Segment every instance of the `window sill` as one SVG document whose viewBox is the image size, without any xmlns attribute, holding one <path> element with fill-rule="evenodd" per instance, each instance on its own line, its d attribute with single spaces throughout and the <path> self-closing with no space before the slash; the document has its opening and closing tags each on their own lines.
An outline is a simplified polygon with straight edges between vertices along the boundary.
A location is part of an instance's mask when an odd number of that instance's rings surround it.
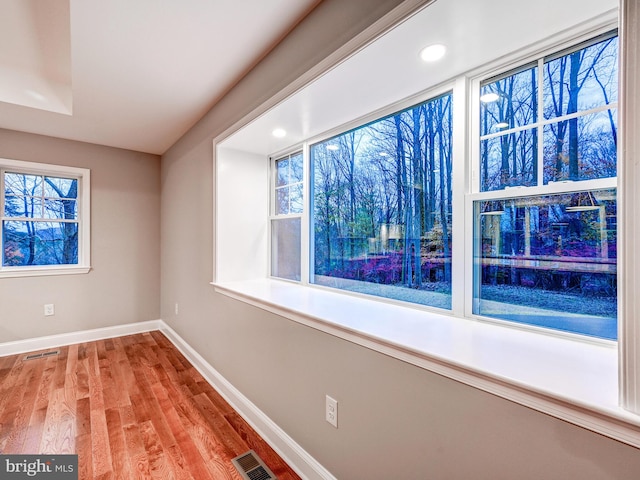
<svg viewBox="0 0 640 480">
<path fill-rule="evenodd" d="M 618 351 L 616 347 L 585 342 L 439 314 L 270 279 L 212 283 L 217 292 L 420 367 L 640 448 L 640 418 L 618 406 Z"/>
<path fill-rule="evenodd" d="M 6 267 L 0 271 L 0 278 L 32 277 L 37 276 L 71 275 L 74 274 L 87 274 L 92 268 L 88 266 L 57 266 L 25 267 Z"/>
</svg>

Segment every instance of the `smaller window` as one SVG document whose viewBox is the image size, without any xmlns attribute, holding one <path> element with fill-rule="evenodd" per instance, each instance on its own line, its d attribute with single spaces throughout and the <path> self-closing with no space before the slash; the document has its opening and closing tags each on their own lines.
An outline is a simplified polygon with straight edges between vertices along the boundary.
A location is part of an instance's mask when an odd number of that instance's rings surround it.
<svg viewBox="0 0 640 480">
<path fill-rule="evenodd" d="M 302 151 L 274 160 L 273 167 L 274 176 L 273 184 L 271 228 L 271 276 L 289 280 L 300 281 L 301 277 L 301 216 L 303 212 L 303 158 Z"/>
<path fill-rule="evenodd" d="M 0 276 L 15 276 L 63 273 L 80 273 L 78 267 L 85 271 L 89 268 L 89 213 L 88 170 L 0 159 L 0 208 L 2 227 L 2 258 L 0 269 Z"/>
</svg>

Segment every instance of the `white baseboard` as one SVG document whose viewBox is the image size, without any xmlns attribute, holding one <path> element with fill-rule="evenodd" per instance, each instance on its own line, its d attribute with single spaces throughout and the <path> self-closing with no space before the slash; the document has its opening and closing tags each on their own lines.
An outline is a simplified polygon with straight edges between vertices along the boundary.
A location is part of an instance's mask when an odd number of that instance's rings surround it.
<svg viewBox="0 0 640 480">
<path fill-rule="evenodd" d="M 79 331 L 69 333 L 38 337 L 10 342 L 0 343 L 0 356 L 5 356 L 54 348 L 74 344 L 111 338 L 156 330 L 161 330 L 166 324 L 161 320 L 151 320 L 149 321 L 119 325 L 89 330 Z"/>
<path fill-rule="evenodd" d="M 4 343 L 0 343 L 0 357 L 5 356 L 55 348 L 73 344 L 158 330 L 162 332 L 204 377 L 274 450 L 305 480 L 336 480 L 336 478 L 300 446 L 285 432 L 217 371 L 196 351 L 161 319 L 141 322 L 48 336 L 39 337 Z"/>
<path fill-rule="evenodd" d="M 199 354 L 189 345 L 169 326 L 163 322 L 160 330 L 181 352 L 199 372 L 277 453 L 305 480 L 337 480 L 334 476 L 310 455 L 285 432 L 218 372 Z"/>
</svg>

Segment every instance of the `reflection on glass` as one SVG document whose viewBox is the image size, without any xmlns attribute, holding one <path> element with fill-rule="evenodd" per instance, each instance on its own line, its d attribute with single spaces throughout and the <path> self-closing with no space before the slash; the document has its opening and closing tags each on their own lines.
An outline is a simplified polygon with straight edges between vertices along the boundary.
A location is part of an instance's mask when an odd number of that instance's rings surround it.
<svg viewBox="0 0 640 480">
<path fill-rule="evenodd" d="M 537 74 L 538 70 L 536 66 L 516 72 L 517 73 L 483 83 L 480 90 L 481 121 L 481 135 L 488 135 L 504 129 L 528 125 L 537 121 Z M 482 99 L 490 99 L 488 101 Z"/>
<path fill-rule="evenodd" d="M 526 186 L 537 185 L 537 128 L 532 129 L 523 130 L 481 140 L 481 186 L 483 191 L 503 189 L 508 186 Z"/>
<path fill-rule="evenodd" d="M 544 118 L 549 119 L 591 109 L 598 106 L 617 102 L 618 96 L 618 37 L 614 36 L 582 49 L 545 62 L 544 69 Z"/>
<path fill-rule="evenodd" d="M 300 271 L 301 265 L 301 222 L 300 218 L 289 218 L 285 219 L 278 219 L 272 220 L 271 231 L 272 238 L 271 255 L 271 275 L 280 278 L 299 281 L 301 273 Z"/>
<path fill-rule="evenodd" d="M 451 309 L 451 187 L 452 94 L 447 94 L 314 145 L 310 147 L 313 189 L 313 246 L 311 272 L 311 283 L 372 295 L 446 309 Z"/>
<path fill-rule="evenodd" d="M 474 314 L 608 339 L 617 339 L 616 198 L 615 189 L 583 192 L 474 202 L 476 225 L 474 237 L 475 247 L 475 281 Z"/>
</svg>

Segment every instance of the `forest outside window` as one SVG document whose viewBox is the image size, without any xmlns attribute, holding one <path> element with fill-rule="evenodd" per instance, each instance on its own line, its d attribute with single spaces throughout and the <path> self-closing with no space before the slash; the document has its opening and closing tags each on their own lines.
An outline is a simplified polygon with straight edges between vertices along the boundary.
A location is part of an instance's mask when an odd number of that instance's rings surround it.
<svg viewBox="0 0 640 480">
<path fill-rule="evenodd" d="M 451 309 L 452 205 L 452 94 L 448 93 L 311 146 L 310 151 L 312 195 L 312 238 L 310 283 L 444 309 Z"/>
<path fill-rule="evenodd" d="M 88 170 L 27 163 L 10 160 L 0 160 L 0 174 L 1 190 L 0 205 L 2 216 L 2 261 L 0 272 L 3 276 L 13 276 L 58 273 L 71 273 L 72 269 L 79 267 L 88 268 L 88 192 L 86 186 L 88 179 Z"/>
<path fill-rule="evenodd" d="M 616 205 L 618 37 L 614 31 L 586 43 L 485 81 L 480 84 L 480 121 L 479 192 L 474 197 L 474 314 L 612 340 L 617 339 L 617 234 Z"/>
</svg>

